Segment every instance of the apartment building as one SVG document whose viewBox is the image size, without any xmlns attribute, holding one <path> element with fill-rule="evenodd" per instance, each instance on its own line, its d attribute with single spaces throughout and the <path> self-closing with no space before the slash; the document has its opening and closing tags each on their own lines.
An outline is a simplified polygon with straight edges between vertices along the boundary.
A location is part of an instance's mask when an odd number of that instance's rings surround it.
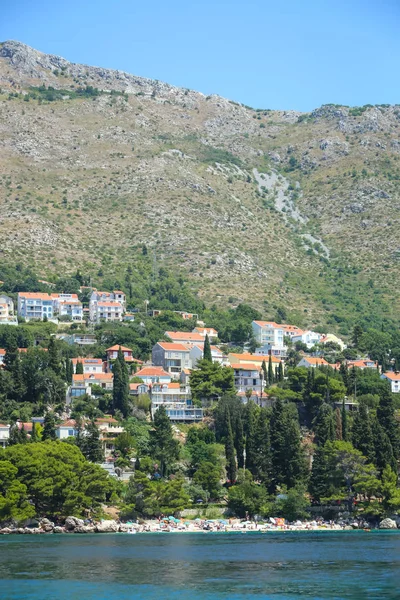
<svg viewBox="0 0 400 600">
<path fill-rule="evenodd" d="M 43 320 L 44 318 L 51 319 L 54 317 L 54 299 L 48 293 L 36 292 L 20 292 L 18 295 L 18 315 L 22 317 L 27 321 L 34 319 L 35 320 Z"/>
<path fill-rule="evenodd" d="M 159 342 L 152 348 L 152 361 L 155 366 L 159 366 L 172 375 L 178 377 L 183 370 L 191 368 L 190 353 L 190 346 L 179 343 Z"/>
<path fill-rule="evenodd" d="M 253 334 L 259 346 L 258 351 L 265 354 L 270 354 L 277 357 L 285 357 L 287 352 L 287 348 L 284 344 L 285 331 L 283 326 L 274 322 L 260 321 L 253 321 L 252 326 Z"/>
</svg>

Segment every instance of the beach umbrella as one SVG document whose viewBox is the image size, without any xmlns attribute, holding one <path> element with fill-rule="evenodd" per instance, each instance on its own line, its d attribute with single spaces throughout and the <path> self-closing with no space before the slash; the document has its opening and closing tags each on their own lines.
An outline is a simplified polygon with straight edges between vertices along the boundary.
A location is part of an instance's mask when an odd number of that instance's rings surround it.
<svg viewBox="0 0 400 600">
<path fill-rule="evenodd" d="M 229 522 L 223 519 L 220 519 L 219 522 L 225 525 L 229 524 L 227 523 Z"/>
</svg>

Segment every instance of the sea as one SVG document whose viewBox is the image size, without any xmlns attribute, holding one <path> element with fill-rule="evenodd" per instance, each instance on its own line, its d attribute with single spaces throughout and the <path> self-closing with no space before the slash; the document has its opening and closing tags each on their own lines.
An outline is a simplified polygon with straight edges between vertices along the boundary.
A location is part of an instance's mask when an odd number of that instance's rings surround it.
<svg viewBox="0 0 400 600">
<path fill-rule="evenodd" d="M 365 600 L 400 599 L 400 532 L 359 531 L 326 532 L 227 533 L 149 533 L 133 535 L 125 534 L 18 535 L 0 536 L 0 600 L 115 600 L 160 599 L 165 600 L 310 599 Z"/>
</svg>

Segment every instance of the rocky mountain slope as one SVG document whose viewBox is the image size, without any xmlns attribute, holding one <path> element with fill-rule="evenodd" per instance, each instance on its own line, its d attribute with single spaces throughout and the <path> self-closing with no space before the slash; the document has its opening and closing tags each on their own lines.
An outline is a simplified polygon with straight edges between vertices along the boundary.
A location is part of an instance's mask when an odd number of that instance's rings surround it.
<svg viewBox="0 0 400 600">
<path fill-rule="evenodd" d="M 76 270 L 76 266 L 91 273 L 122 273 L 145 243 L 157 266 L 168 266 L 184 273 L 207 302 L 230 306 L 246 300 L 272 318 L 277 308 L 283 306 L 298 323 L 310 326 L 332 325 L 345 333 L 352 321 L 385 318 L 397 319 L 399 306 L 400 212 L 400 106 L 350 107 L 327 105 L 306 114 L 247 107 L 214 95 L 210 96 L 121 72 L 75 64 L 56 56 L 46 55 L 15 41 L 0 44 L 0 261 L 29 264 L 43 275 Z"/>
</svg>

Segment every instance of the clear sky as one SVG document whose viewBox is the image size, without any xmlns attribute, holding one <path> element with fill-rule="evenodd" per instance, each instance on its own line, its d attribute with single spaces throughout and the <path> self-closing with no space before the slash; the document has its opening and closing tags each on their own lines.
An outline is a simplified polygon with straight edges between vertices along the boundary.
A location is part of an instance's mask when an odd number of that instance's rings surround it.
<svg viewBox="0 0 400 600">
<path fill-rule="evenodd" d="M 400 79 L 398 75 L 400 60 L 400 0 L 242 0 L 172 0 L 167 1 L 153 0 L 2 0 L 1 5 L 0 40 L 15 39 L 48 53 L 61 55 L 71 61 L 118 69 L 207 93 L 216 93 L 258 108 L 291 109 L 307 111 L 326 103 L 354 105 L 400 102 Z"/>
</svg>

